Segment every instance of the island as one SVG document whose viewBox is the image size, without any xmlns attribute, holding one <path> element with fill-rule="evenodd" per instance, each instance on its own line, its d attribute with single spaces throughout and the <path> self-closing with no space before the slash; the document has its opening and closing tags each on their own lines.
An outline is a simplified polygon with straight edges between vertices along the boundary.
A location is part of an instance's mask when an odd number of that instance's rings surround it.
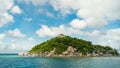
<svg viewBox="0 0 120 68">
<path fill-rule="evenodd" d="M 47 40 L 47 41 L 42 43 L 35 46 L 29 51 L 25 53 L 20 53 L 17 55 L 21 56 L 25 56 L 40 57 L 87 57 L 102 56 L 117 56 L 119 54 L 117 50 L 113 48 L 112 48 L 109 46 L 96 45 L 92 44 L 92 42 L 81 39 L 75 38 L 69 36 L 63 35 L 65 34 L 60 34 L 59 36 L 49 39 L 51 40 Z"/>
</svg>

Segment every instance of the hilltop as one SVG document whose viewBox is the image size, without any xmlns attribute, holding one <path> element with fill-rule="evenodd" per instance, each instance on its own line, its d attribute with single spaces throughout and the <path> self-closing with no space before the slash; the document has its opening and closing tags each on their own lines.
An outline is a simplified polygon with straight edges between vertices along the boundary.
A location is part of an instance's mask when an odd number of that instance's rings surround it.
<svg viewBox="0 0 120 68">
<path fill-rule="evenodd" d="M 75 38 L 61 34 L 59 36 L 52 38 L 49 40 L 47 40 L 47 41 L 37 45 L 30 50 L 29 53 L 30 56 L 116 56 L 118 55 L 118 51 L 117 50 L 112 48 L 108 46 L 94 45 L 93 46 L 92 42 L 81 39 Z"/>
</svg>

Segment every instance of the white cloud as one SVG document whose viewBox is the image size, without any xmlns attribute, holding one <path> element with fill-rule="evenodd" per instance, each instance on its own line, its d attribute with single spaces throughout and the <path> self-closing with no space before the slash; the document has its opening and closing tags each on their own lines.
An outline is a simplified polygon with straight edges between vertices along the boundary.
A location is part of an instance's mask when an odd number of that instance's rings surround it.
<svg viewBox="0 0 120 68">
<path fill-rule="evenodd" d="M 71 14 L 73 12 L 71 8 L 75 6 L 72 5 L 74 5 L 78 6 L 77 0 L 76 1 L 70 0 L 50 0 L 50 3 L 53 7 L 55 11 L 60 11 L 60 12 L 63 16 L 67 14 Z M 76 2 L 76 4 L 72 3 L 75 2 Z"/>
<path fill-rule="evenodd" d="M 120 42 L 120 28 L 115 28 L 117 29 L 112 29 L 108 31 L 107 32 L 107 37 L 114 40 L 119 40 Z"/>
<path fill-rule="evenodd" d="M 8 48 L 8 49 L 12 50 L 16 49 L 16 42 L 17 41 L 13 40 L 12 39 L 11 44 Z"/>
<path fill-rule="evenodd" d="M 7 24 L 14 22 L 14 20 L 13 16 L 7 13 L 8 12 L 1 13 L 0 11 L 0 27 L 2 27 Z"/>
<path fill-rule="evenodd" d="M 82 34 L 86 36 L 96 38 L 100 38 L 105 35 L 106 35 L 106 31 L 96 30 L 94 30 L 90 32 L 84 31 L 80 34 Z"/>
<path fill-rule="evenodd" d="M 18 0 L 18 2 L 23 2 L 21 3 L 25 2 L 23 3 L 30 4 L 31 3 L 36 6 L 39 5 L 43 5 L 47 3 L 48 3 L 49 0 Z"/>
<path fill-rule="evenodd" d="M 14 39 L 14 40 L 10 38 L 6 40 L 7 42 L 4 41 L 3 43 L 1 40 L 0 45 L 0 53 L 13 53 L 26 52 L 31 49 L 31 48 L 37 44 L 39 43 L 35 42 L 32 42 L 27 40 L 23 40 L 22 38 L 22 40 L 18 39 Z M 9 40 L 9 41 L 8 42 L 8 40 Z M 12 41 L 11 42 L 11 40 L 12 40 Z"/>
<path fill-rule="evenodd" d="M 89 40 L 93 41 L 94 44 L 100 44 L 106 46 L 108 45 L 119 50 L 120 50 L 120 41 L 119 43 L 120 39 L 120 28 L 114 28 L 116 29 L 111 29 L 104 31 L 99 30 L 95 30 L 91 32 L 82 32 L 82 35 L 86 36 L 90 39 Z"/>
<path fill-rule="evenodd" d="M 11 9 L 11 8 L 16 6 L 14 6 L 14 1 L 12 0 L 0 0 L 0 28 L 6 25 L 7 24 L 15 22 L 14 21 L 14 17 L 10 14 L 7 12 L 12 10 Z M 17 7 L 18 7 L 18 6 L 17 5 Z M 19 9 L 20 11 L 20 8 Z M 14 10 L 15 10 L 15 9 L 14 8 Z M 17 10 L 18 12 L 18 9 Z M 19 11 L 19 13 L 20 13 L 20 12 Z"/>
<path fill-rule="evenodd" d="M 59 11 L 60 12 L 62 16 L 66 16 L 64 15 L 75 13 L 78 18 L 82 19 L 83 22 L 84 20 L 87 24 L 89 28 L 100 28 L 107 25 L 107 23 L 108 25 L 110 21 L 113 21 L 120 20 L 120 6 L 119 8 L 120 4 L 119 5 L 120 1 L 120 0 L 89 0 L 91 1 L 87 0 L 28 0 L 25 2 L 30 2 L 35 5 L 41 5 L 48 4 L 52 5 L 55 11 Z M 52 16 L 51 14 L 47 14 L 48 16 Z"/>
<path fill-rule="evenodd" d="M 28 37 L 28 41 L 35 41 L 31 36 L 29 39 Z"/>
<path fill-rule="evenodd" d="M 10 12 L 14 14 L 21 14 L 22 12 L 22 10 L 18 7 L 20 6 L 16 6 L 12 7 L 12 8 Z"/>
<path fill-rule="evenodd" d="M 48 26 L 44 25 L 43 26 L 42 24 L 41 29 L 37 30 L 36 33 L 37 35 L 38 33 L 39 37 L 52 36 L 56 35 L 54 34 L 56 33 L 51 30 L 51 28 L 50 30 Z"/>
<path fill-rule="evenodd" d="M 5 48 L 4 44 L 3 39 L 0 39 L 0 50 L 3 50 Z"/>
<path fill-rule="evenodd" d="M 64 25 L 60 25 L 59 27 L 49 27 L 45 25 L 42 25 L 40 29 L 36 31 L 36 34 L 40 35 L 38 36 L 40 37 L 53 36 L 55 36 L 61 34 L 69 35 L 72 34 L 78 34 L 76 33 L 80 31 L 76 29 L 75 31 L 73 28 L 68 27 Z"/>
<path fill-rule="evenodd" d="M 3 43 L 0 42 L 0 50 L 4 50 L 5 46 L 4 47 Z"/>
<path fill-rule="evenodd" d="M 117 41 L 110 39 L 106 39 L 108 40 L 101 39 L 99 42 L 99 44 L 107 46 L 109 45 L 109 46 L 118 50 L 120 50 L 120 44 L 119 46 L 120 42 L 118 41 Z"/>
<path fill-rule="evenodd" d="M 120 6 L 119 8 L 120 4 L 119 5 L 120 1 L 120 0 L 89 0 L 91 1 L 85 0 L 50 0 L 50 2 L 53 7 L 55 11 L 61 11 L 59 12 L 63 15 L 70 14 L 75 11 L 76 15 L 80 18 L 82 18 L 82 20 L 86 21 L 86 22 L 90 28 L 92 27 L 99 28 L 97 27 L 102 27 L 106 25 L 111 21 L 113 21 L 120 20 L 120 12 L 119 14 L 120 10 Z"/>
<path fill-rule="evenodd" d="M 6 33 L 9 35 L 15 37 L 25 37 L 26 35 L 22 33 L 21 32 L 17 27 L 16 29 L 12 30 L 10 30 Z"/>
<path fill-rule="evenodd" d="M 31 0 L 31 2 L 35 5 L 43 5 L 47 3 L 49 1 L 47 0 Z"/>
<path fill-rule="evenodd" d="M 59 11 L 60 12 L 62 16 L 66 16 L 64 15 L 75 13 L 78 18 L 79 19 L 74 19 L 68 24 L 70 25 L 61 25 L 57 27 L 53 26 L 54 27 L 49 27 L 46 25 L 42 25 L 41 28 L 36 31 L 36 33 L 39 37 L 54 36 L 58 35 L 62 33 L 63 34 L 69 35 L 74 34 L 79 34 L 85 36 L 87 36 L 91 40 L 95 40 L 94 44 L 95 43 L 99 43 L 105 45 L 110 45 L 110 46 L 115 48 L 120 49 L 119 40 L 120 42 L 120 28 L 112 29 L 104 31 L 98 30 L 94 30 L 91 32 L 82 31 L 79 29 L 83 29 L 87 27 L 91 28 L 99 28 L 104 26 L 108 24 L 112 21 L 120 20 L 120 4 L 120 0 L 49 0 L 18 0 L 20 1 L 28 3 L 28 4 L 31 3 L 36 6 L 39 5 L 43 5 L 49 2 L 50 1 L 50 3 L 53 7 L 55 11 Z M 10 10 L 13 7 L 15 7 L 13 3 L 13 0 L 0 0 L 0 7 L 1 5 L 0 14 L 0 27 L 3 27 L 4 25 L 10 23 L 8 22 L 13 22 L 14 20 L 13 16 L 6 11 Z M 21 49 L 28 49 L 25 47 L 29 47 L 29 44 L 32 48 L 32 45 L 28 43 L 23 41 L 16 44 L 11 45 L 11 48 L 15 49 L 15 48 L 20 50 Z M 25 37 L 25 34 L 21 33 L 22 32 L 18 29 L 14 29 L 16 30 L 10 30 L 9 29 L 8 34 L 15 37 Z M 45 14 L 49 17 L 53 17 L 53 14 L 52 14 L 48 12 Z M 14 13 L 16 13 L 20 14 L 21 12 L 17 11 L 19 10 L 14 9 Z M 28 41 L 33 40 L 33 38 L 28 38 L 27 42 Z M 41 13 L 45 12 L 42 10 L 37 11 L 40 13 Z M 33 19 L 28 18 L 27 21 L 31 21 Z M 0 46 L 0 48 L 5 48 L 4 46 Z M 0 44 L 3 44 L 2 40 L 1 42 L 0 40 Z M 21 44 L 23 45 L 27 45 L 25 46 L 21 46 Z M 19 45 L 20 46 L 15 46 L 15 45 Z M 2 35 L 1 38 L 3 38 Z M 19 9 L 19 6 L 18 7 Z"/>
<path fill-rule="evenodd" d="M 5 48 L 3 40 L 5 38 L 5 34 L 3 33 L 4 34 L 0 34 L 0 50 L 3 50 Z"/>
<path fill-rule="evenodd" d="M 47 3 L 48 3 L 53 6 L 54 10 L 60 12 L 62 16 L 64 16 L 68 14 L 72 14 L 75 13 L 77 17 L 77 20 L 76 18 L 72 20 L 71 21 L 71 22 L 66 25 L 61 25 L 57 27 L 53 26 L 49 27 L 46 25 L 42 25 L 41 28 L 36 31 L 36 33 L 39 37 L 54 36 L 58 35 L 62 33 L 63 34 L 69 35 L 74 34 L 78 34 L 83 36 L 87 36 L 87 37 L 91 39 L 88 39 L 94 41 L 94 43 L 99 43 L 105 45 L 109 45 L 114 48 L 120 49 L 119 40 L 120 42 L 120 30 L 119 28 L 107 30 L 105 31 L 94 29 L 92 29 L 94 30 L 89 32 L 80 30 L 88 27 L 89 28 L 101 28 L 109 24 L 111 23 L 109 22 L 113 22 L 117 20 L 120 20 L 120 4 L 120 0 L 48 0 L 43 1 L 39 0 L 34 0 L 30 2 L 35 5 L 43 5 Z M 52 14 L 47 13 L 47 16 L 52 16 Z M 43 10 L 39 10 L 40 13 L 44 12 Z"/>
<path fill-rule="evenodd" d="M 4 39 L 5 35 L 6 34 L 0 34 L 0 39 Z"/>
<path fill-rule="evenodd" d="M 86 27 L 87 25 L 87 23 L 83 20 L 75 19 L 70 22 L 71 27 L 79 29 L 82 29 Z"/>
<path fill-rule="evenodd" d="M 28 21 L 30 21 L 28 22 L 32 21 L 32 18 L 26 18 L 23 20 Z"/>
<path fill-rule="evenodd" d="M 48 17 L 55 18 L 55 17 L 52 13 L 48 12 L 46 12 L 46 14 Z"/>
<path fill-rule="evenodd" d="M 14 4 L 13 0 L 0 0 L 0 5 L 1 7 L 0 12 L 5 12 L 5 11 L 10 9 Z"/>
</svg>

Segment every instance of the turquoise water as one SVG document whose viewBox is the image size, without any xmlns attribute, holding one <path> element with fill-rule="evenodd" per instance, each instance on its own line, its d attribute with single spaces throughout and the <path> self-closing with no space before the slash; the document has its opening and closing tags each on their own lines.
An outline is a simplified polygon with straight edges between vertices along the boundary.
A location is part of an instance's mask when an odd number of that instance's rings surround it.
<svg viewBox="0 0 120 68">
<path fill-rule="evenodd" d="M 0 68 L 120 68 L 120 57 L 99 57 L 83 58 L 44 58 L 40 57 L 42 58 L 38 57 L 20 57 L 16 55 L 0 55 Z"/>
</svg>

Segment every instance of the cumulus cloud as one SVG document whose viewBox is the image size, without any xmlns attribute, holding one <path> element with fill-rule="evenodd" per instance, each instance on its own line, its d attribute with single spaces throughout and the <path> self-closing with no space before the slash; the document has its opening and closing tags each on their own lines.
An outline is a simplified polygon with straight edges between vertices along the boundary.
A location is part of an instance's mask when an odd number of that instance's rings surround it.
<svg viewBox="0 0 120 68">
<path fill-rule="evenodd" d="M 21 14 L 22 12 L 22 10 L 18 7 L 20 6 L 16 6 L 12 7 L 12 8 L 10 12 L 14 14 Z"/>
<path fill-rule="evenodd" d="M 40 37 L 53 36 L 55 36 L 61 34 L 69 35 L 72 34 L 78 34 L 76 33 L 80 31 L 78 30 L 74 30 L 73 28 L 65 26 L 66 25 L 61 25 L 58 27 L 49 27 L 45 25 L 41 25 L 41 28 L 40 29 L 36 31 L 36 34 L 40 35 L 38 36 Z"/>
<path fill-rule="evenodd" d="M 36 45 L 36 42 L 32 42 L 27 40 L 21 40 L 21 41 L 18 39 L 14 40 L 16 39 L 12 40 L 14 39 L 10 39 L 10 40 L 6 42 L 8 43 L 3 42 L 1 43 L 0 41 L 0 53 L 14 53 L 25 52 L 29 50 L 35 45 Z M 13 41 L 10 41 L 11 40 Z"/>
<path fill-rule="evenodd" d="M 71 27 L 79 29 L 82 29 L 86 27 L 87 25 L 87 23 L 83 20 L 75 19 L 70 22 Z"/>
<path fill-rule="evenodd" d="M 120 0 L 89 0 L 91 1 L 85 0 L 50 0 L 51 5 L 53 6 L 54 10 L 59 11 L 60 11 L 60 13 L 64 15 L 69 14 L 73 14 L 71 13 L 75 11 L 77 17 L 82 18 L 82 20 L 86 21 L 86 22 L 88 25 L 88 27 L 97 27 L 95 26 L 100 27 L 102 27 L 108 24 L 110 22 L 108 21 L 113 21 L 120 20 L 120 12 L 119 14 L 120 10 L 120 3 L 119 5 Z"/>
<path fill-rule="evenodd" d="M 23 2 L 27 4 L 30 4 L 31 3 L 36 6 L 39 5 L 43 5 L 47 3 L 48 3 L 49 0 L 18 0 L 18 2 Z"/>
<path fill-rule="evenodd" d="M 120 39 L 120 28 L 114 28 L 116 29 L 112 29 L 103 31 L 99 30 L 95 30 L 91 32 L 82 32 L 82 35 L 86 36 L 91 39 L 88 40 L 95 41 L 92 43 L 96 44 L 100 44 L 106 46 L 108 45 L 119 50 L 120 50 L 120 41 L 119 43 Z"/>
<path fill-rule="evenodd" d="M 7 34 L 13 37 L 25 37 L 26 35 L 21 32 L 17 27 L 16 29 L 7 31 Z"/>
<path fill-rule="evenodd" d="M 10 23 L 14 22 L 14 20 L 13 16 L 9 14 L 6 12 L 0 12 L 0 27 L 2 27 L 7 24 Z"/>
<path fill-rule="evenodd" d="M 35 5 L 43 5 L 48 3 L 49 4 L 53 7 L 55 11 L 59 11 L 60 12 L 62 16 L 66 16 L 64 15 L 75 13 L 78 18 L 80 18 L 81 21 L 85 21 L 86 22 L 88 27 L 91 28 L 100 28 L 105 26 L 109 24 L 109 22 L 113 21 L 120 20 L 120 6 L 119 8 L 120 4 L 119 5 L 120 1 L 120 0 L 89 0 L 91 1 L 87 0 L 24 0 L 26 1 L 22 0 L 23 1 L 30 2 Z M 52 15 L 47 13 L 48 16 L 52 16 Z"/>
<path fill-rule="evenodd" d="M 40 29 L 36 31 L 36 34 L 40 37 L 53 36 L 51 37 L 56 36 L 60 34 L 70 35 L 75 34 L 80 34 L 81 32 L 80 28 L 81 29 L 82 29 L 86 27 L 87 26 L 86 22 L 78 19 L 76 19 L 72 21 L 68 24 L 67 25 L 63 25 L 63 24 L 58 26 L 57 28 L 57 26 L 55 27 L 56 26 L 49 27 L 46 25 L 41 25 L 41 28 Z"/>
<path fill-rule="evenodd" d="M 14 22 L 14 17 L 9 13 L 7 12 L 12 10 L 11 9 L 13 6 L 14 12 L 20 13 L 21 12 L 17 12 L 21 9 L 17 6 L 14 6 L 14 1 L 12 0 L 0 0 L 0 27 L 2 27 L 6 25 L 7 24 Z"/>
</svg>

